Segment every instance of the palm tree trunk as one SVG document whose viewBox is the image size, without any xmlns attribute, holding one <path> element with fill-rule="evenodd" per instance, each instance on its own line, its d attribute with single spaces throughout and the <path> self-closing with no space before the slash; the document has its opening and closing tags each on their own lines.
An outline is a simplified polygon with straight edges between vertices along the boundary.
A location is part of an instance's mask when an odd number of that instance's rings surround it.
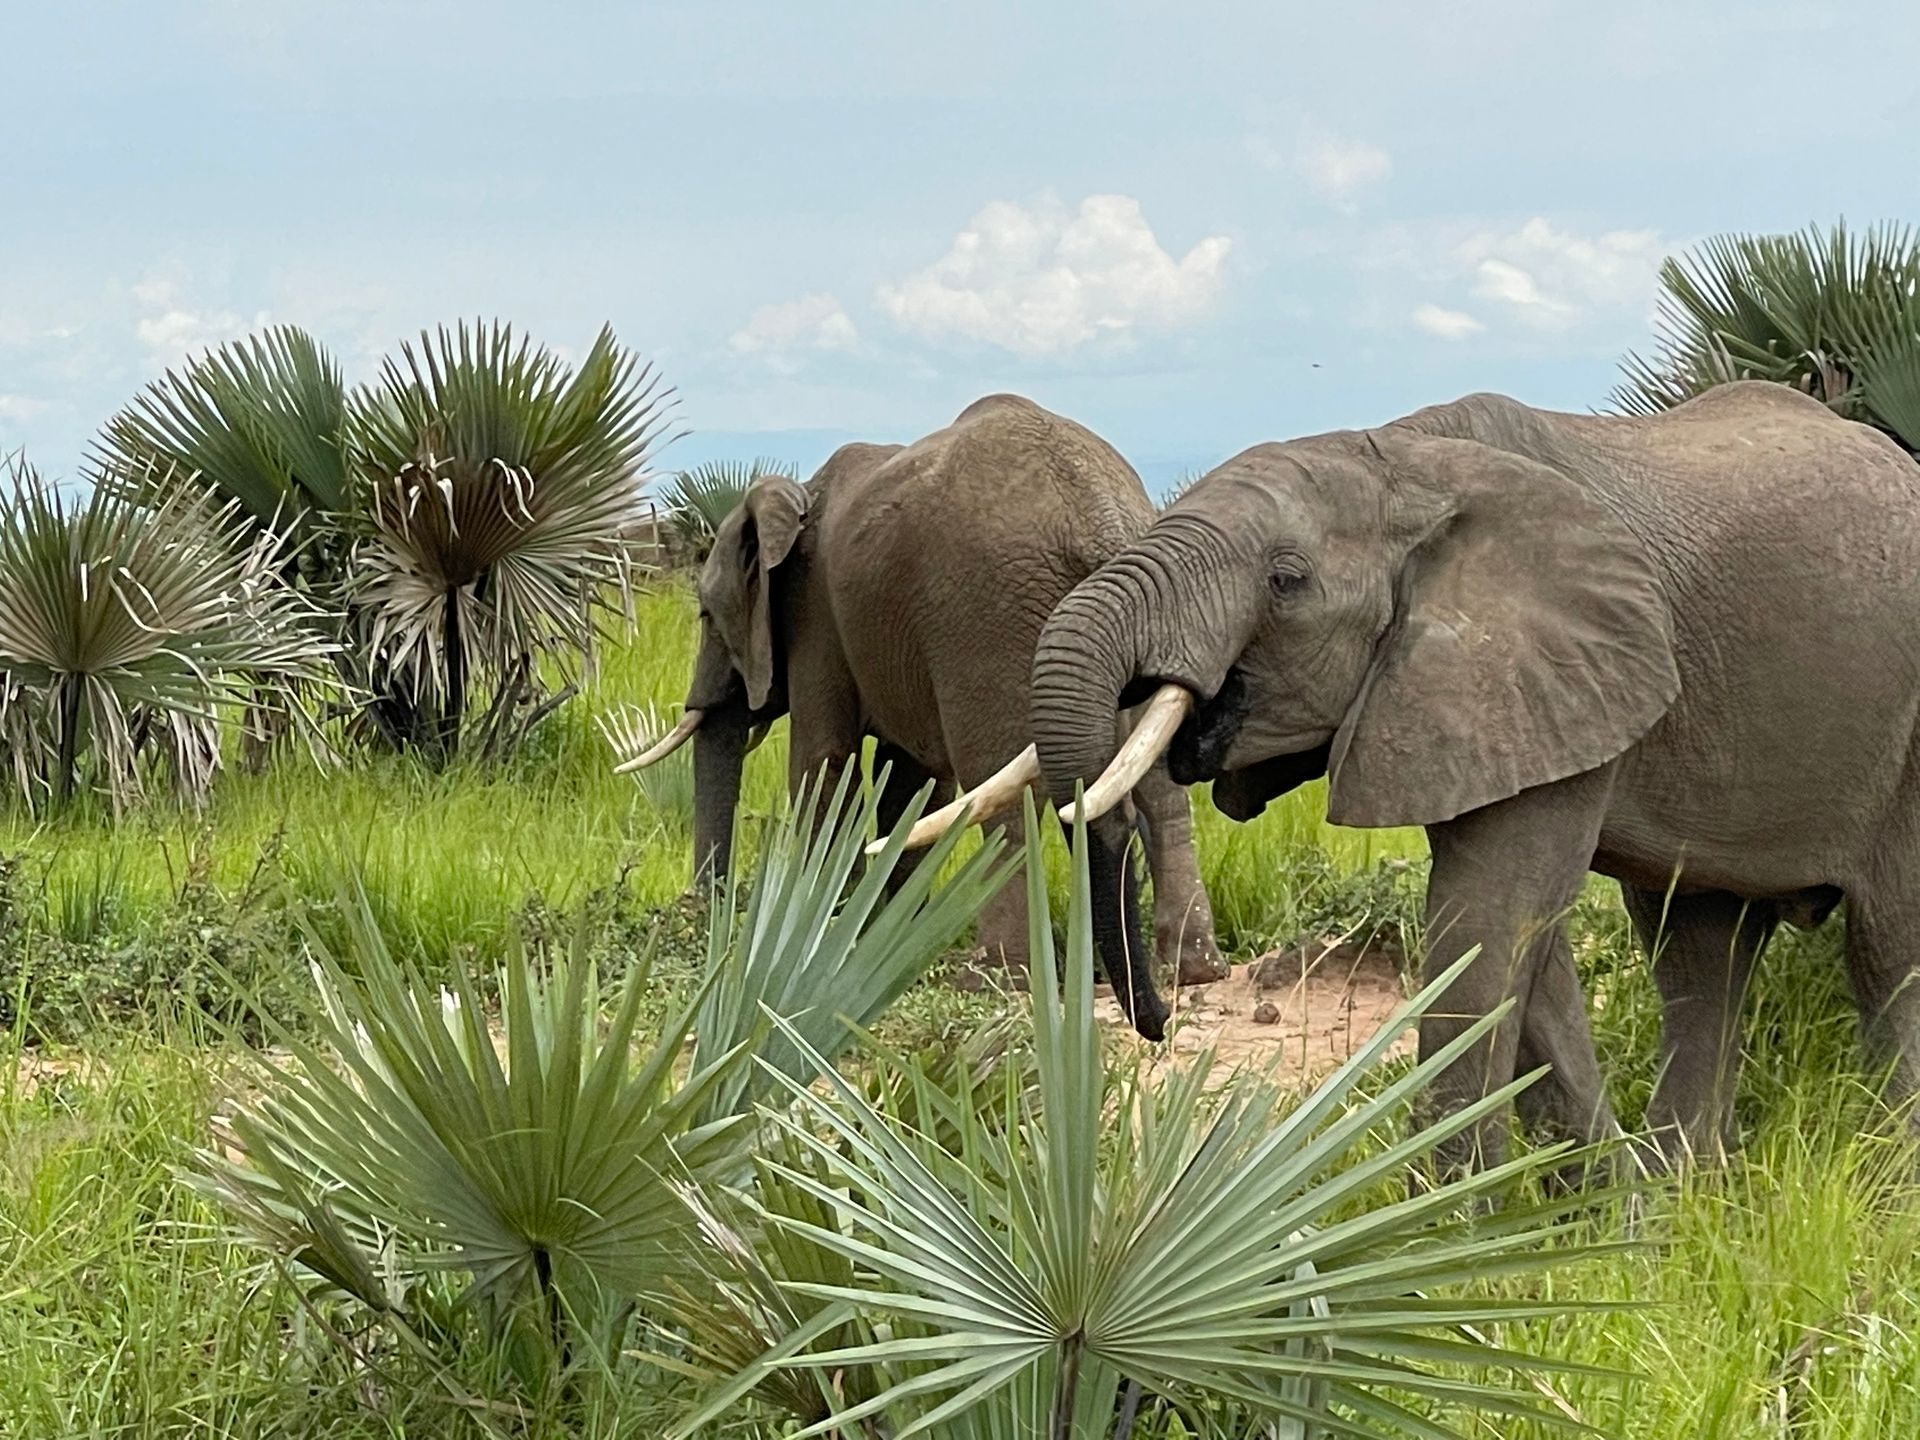
<svg viewBox="0 0 1920 1440">
<path fill-rule="evenodd" d="M 462 636 L 459 587 L 451 587 L 446 598 L 443 640 L 445 675 L 445 695 L 440 741 L 442 760 L 450 760 L 457 753 L 466 702 L 467 675 Z"/>
<path fill-rule="evenodd" d="M 79 754 L 79 727 L 84 679 L 79 674 L 68 674 L 60 682 L 60 731 L 55 782 L 57 800 L 62 806 L 71 800 L 76 785 Z"/>
</svg>

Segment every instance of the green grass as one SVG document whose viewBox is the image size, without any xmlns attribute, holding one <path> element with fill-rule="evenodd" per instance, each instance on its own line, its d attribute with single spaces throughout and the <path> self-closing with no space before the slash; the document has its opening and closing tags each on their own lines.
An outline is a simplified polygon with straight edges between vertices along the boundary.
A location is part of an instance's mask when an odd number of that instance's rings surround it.
<svg viewBox="0 0 1920 1440">
<path fill-rule="evenodd" d="M 303 984 L 283 918 L 290 899 L 330 904 L 340 875 L 359 869 L 391 941 L 427 958 L 494 951 L 516 919 L 611 893 L 638 919 L 608 943 L 628 943 L 650 908 L 670 905 L 687 881 L 685 821 L 612 773 L 592 711 L 626 702 L 677 701 L 691 658 L 690 610 L 683 592 L 644 596 L 634 641 L 610 654 L 591 696 L 556 719 L 529 754 L 501 774 L 426 775 L 401 762 L 365 762 L 325 777 L 290 759 L 263 776 L 225 775 L 206 816 L 147 815 L 113 829 L 82 818 L 42 827 L 0 819 L 0 954 L 16 957 L 0 1000 L 17 996 L 22 970 L 61 980 L 74 1005 L 139 962 L 129 1001 L 56 1056 L 91 1068 L 29 1083 L 28 1016 L 0 1050 L 0 1436 L 454 1437 L 487 1433 L 396 1354 L 377 1393 L 366 1392 L 284 1283 L 221 1237 L 211 1211 L 178 1180 L 230 1084 L 225 1048 L 194 1026 L 183 974 L 246 954 L 269 957 L 287 986 Z M 1699 1174 L 1653 1196 L 1642 1230 L 1647 1249 L 1554 1278 L 1556 1290 L 1633 1304 L 1633 1309 L 1560 1321 L 1526 1343 L 1636 1375 L 1630 1382 L 1572 1376 L 1558 1387 L 1581 1417 L 1613 1435 L 1852 1440 L 1920 1433 L 1920 1164 L 1881 1114 L 1858 1063 L 1836 927 L 1778 942 L 1755 988 L 1739 1107 L 1748 1145 L 1726 1174 Z M 1198 806 L 1202 861 L 1226 939 L 1242 950 L 1385 903 L 1418 881 L 1381 883 L 1378 861 L 1420 856 L 1418 837 L 1333 830 L 1319 818 L 1317 786 L 1241 828 Z M 1624 1120 L 1638 1119 L 1654 1076 L 1657 1001 L 1608 888 L 1595 884 L 1575 915 L 1576 954 L 1596 1002 L 1596 1034 Z M 889 1040 L 907 1045 L 973 1022 L 988 1002 L 927 987 L 889 1017 Z M 774 813 L 783 791 L 783 743 L 777 735 L 749 764 L 747 823 Z M 656 1434 L 658 1414 L 636 1391 L 597 1434 Z M 545 1435 L 537 1419 L 519 1429 L 494 1416 L 495 1433 Z"/>
</svg>

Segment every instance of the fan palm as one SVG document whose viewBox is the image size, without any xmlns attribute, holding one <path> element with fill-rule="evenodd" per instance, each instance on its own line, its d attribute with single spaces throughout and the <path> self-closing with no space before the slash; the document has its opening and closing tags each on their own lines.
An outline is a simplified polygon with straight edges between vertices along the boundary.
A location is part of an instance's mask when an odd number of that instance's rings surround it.
<svg viewBox="0 0 1920 1440">
<path fill-rule="evenodd" d="M 1751 378 L 1793 385 L 1847 416 L 1881 428 L 1911 453 L 1920 451 L 1920 236 L 1904 226 L 1879 226 L 1859 235 L 1840 223 L 1824 233 L 1817 226 L 1796 234 L 1716 237 L 1689 256 L 1669 258 L 1662 266 L 1657 348 L 1651 360 L 1635 355 L 1625 361 L 1627 380 L 1613 391 L 1614 406 L 1625 413 L 1655 413 L 1723 382 Z"/>
<path fill-rule="evenodd" d="M 603 620 L 625 601 L 649 454 L 662 440 L 672 397 L 656 375 L 603 329 L 576 370 L 503 326 L 460 325 L 409 344 L 352 406 L 352 456 L 363 488 L 353 504 L 361 527 L 350 588 L 372 668 L 408 697 L 443 754 L 457 749 L 476 680 L 494 689 L 486 728 L 495 743 L 535 692 L 537 662 L 590 663 Z"/>
<path fill-rule="evenodd" d="M 219 348 L 148 386 L 128 407 L 109 421 L 95 447 L 96 482 L 162 495 L 181 485 L 197 485 L 236 503 L 262 525 L 302 532 L 316 515 L 339 512 L 349 503 L 350 481 L 345 444 L 347 393 L 338 364 L 307 332 L 291 326 L 278 326 Z"/>
<path fill-rule="evenodd" d="M 258 531 L 234 505 L 182 486 L 152 509 L 119 490 L 98 487 L 84 501 L 70 502 L 18 461 L 0 505 L 0 718 L 15 776 L 29 803 L 70 798 L 86 771 L 117 808 L 140 796 L 142 756 L 163 756 L 178 791 L 192 800 L 203 796 L 219 757 L 216 711 L 222 702 L 261 703 L 325 676 L 332 644 L 308 607 L 274 577 L 283 549 L 274 535 Z"/>
<path fill-rule="evenodd" d="M 689 559 L 697 563 L 705 559 L 721 522 L 741 501 L 750 485 L 763 475 L 780 475 L 797 480 L 792 467 L 763 457 L 749 463 L 716 459 L 677 473 L 661 484 L 657 492 L 666 509 L 667 519 L 678 542 Z"/>
<path fill-rule="evenodd" d="M 762 1159 L 763 1183 L 743 1201 L 786 1246 L 720 1246 L 741 1264 L 726 1307 L 686 1310 L 698 1355 L 740 1354 L 743 1333 L 758 1333 L 769 1346 L 677 1429 L 689 1435 L 751 1393 L 807 1423 L 800 1435 L 869 1433 L 1086 1440 L 1129 1431 L 1127 1392 L 1230 1405 L 1289 1435 L 1453 1435 L 1447 1416 L 1480 1412 L 1579 1430 L 1547 1376 L 1579 1368 L 1492 1343 L 1488 1328 L 1561 1312 L 1552 1301 L 1440 1292 L 1492 1276 L 1541 1271 L 1611 1247 L 1578 1244 L 1562 1213 L 1516 1201 L 1492 1219 L 1461 1214 L 1557 1158 L 1539 1153 L 1408 1198 L 1405 1171 L 1448 1135 L 1507 1104 L 1526 1078 L 1439 1124 L 1390 1139 L 1386 1128 L 1417 1092 L 1499 1020 L 1487 1016 L 1443 1050 L 1364 1094 L 1360 1084 L 1406 1027 L 1437 1002 L 1468 959 L 1417 996 L 1372 1041 L 1289 1113 L 1266 1082 L 1242 1075 L 1212 1090 L 1209 1059 L 1151 1084 L 1139 1066 L 1110 1068 L 1093 1019 L 1091 914 L 1084 846 L 1077 844 L 1063 1002 L 1049 924 L 1043 865 L 1029 852 L 1036 1085 L 975 1094 L 965 1076 L 956 1102 L 935 1109 L 955 1132 L 937 1142 L 818 1062 L 782 1066 L 786 1103 L 768 1113 L 785 1146 Z M 782 1026 L 793 1052 L 810 1054 L 798 1027 Z"/>
<path fill-rule="evenodd" d="M 482 988 L 462 973 L 443 992 L 388 952 L 361 896 L 352 900 L 349 962 L 314 944 L 322 1011 L 314 1040 L 284 1035 L 292 1060 L 266 1076 L 263 1097 L 229 1122 L 241 1158 L 207 1154 L 196 1178 L 281 1260 L 363 1306 L 421 1344 L 438 1303 L 434 1277 L 453 1276 L 460 1313 L 481 1315 L 480 1337 L 513 1331 L 535 1350 L 556 1337 L 548 1362 L 561 1363 L 631 1307 L 665 1314 L 704 1243 L 685 1194 L 744 1176 L 751 1168 L 754 1104 L 774 1094 L 781 1077 L 808 1079 L 854 1038 L 847 1022 L 870 1019 L 930 964 L 1007 875 L 991 850 L 950 868 L 948 845 L 889 896 L 885 879 L 905 846 L 902 834 L 843 903 L 839 899 L 875 823 L 878 790 L 854 797 L 849 772 L 831 795 L 810 798 L 777 830 L 738 921 L 731 894 L 714 906 L 711 970 L 690 999 L 652 1035 L 640 1032 L 647 965 L 636 966 L 604 1011 L 598 971 L 581 944 L 542 967 L 537 956 L 510 954 L 498 974 L 498 1032 L 490 1025 Z M 809 1039 L 802 1050 L 769 1033 L 775 1016 Z M 769 1056 L 771 1068 L 747 1063 L 755 1050 Z"/>
</svg>

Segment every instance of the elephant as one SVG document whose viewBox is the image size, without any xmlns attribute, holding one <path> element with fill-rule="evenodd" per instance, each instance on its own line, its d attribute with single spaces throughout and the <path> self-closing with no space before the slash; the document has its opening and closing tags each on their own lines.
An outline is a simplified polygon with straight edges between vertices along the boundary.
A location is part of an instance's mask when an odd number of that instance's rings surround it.
<svg viewBox="0 0 1920 1440">
<path fill-rule="evenodd" d="M 1042 624 L 1064 595 L 1146 529 L 1156 512 L 1135 471 L 1113 448 L 1081 426 L 1019 396 L 996 393 L 972 403 L 948 426 L 907 446 L 855 443 L 839 447 L 805 485 L 780 475 L 758 476 L 720 526 L 698 582 L 701 640 L 681 723 L 644 761 L 692 736 L 694 747 L 696 880 L 726 875 L 749 732 L 788 716 L 790 792 L 825 770 L 831 783 L 871 736 L 891 778 L 881 797 L 882 830 L 894 828 L 914 793 L 933 780 L 938 799 L 990 775 L 1028 744 L 1028 686 Z M 1226 974 L 1192 845 L 1189 797 L 1158 765 L 1132 789 L 1155 892 L 1156 952 L 1182 983 L 1201 983 Z M 1110 831 L 1090 860 L 1094 882 L 1116 898 L 1116 911 L 1097 939 L 1101 962 L 1136 1030 L 1157 1040 L 1167 1019 L 1139 932 L 1139 896 L 1129 834 Z M 1008 883 L 980 916 L 979 940 L 1018 977 L 1028 954 L 1025 887 Z M 908 852 L 894 878 L 902 879 L 918 853 Z"/>
<path fill-rule="evenodd" d="M 1501 1024 L 1441 1069 L 1427 1105 L 1450 1116 L 1536 1068 L 1550 1067 L 1514 1107 L 1530 1132 L 1592 1144 L 1619 1136 L 1562 922 L 1590 870 L 1618 882 L 1662 999 L 1661 1069 L 1647 1117 L 1652 1167 L 1730 1149 L 1741 1007 L 1750 972 L 1779 922 L 1814 926 L 1845 899 L 1847 963 L 1869 1050 L 1890 1067 L 1889 1100 L 1908 1100 L 1920 1081 L 1920 468 L 1884 436 L 1784 386 L 1748 380 L 1719 386 L 1653 417 L 1563 414 L 1480 393 L 1375 427 L 1257 445 L 1218 465 L 1060 602 L 1039 637 L 1030 703 L 1038 767 L 1056 804 L 1086 789 L 1091 837 L 1121 822 L 1101 808 L 1159 745 L 1177 782 L 1211 782 L 1215 805 L 1238 821 L 1307 780 L 1327 777 L 1329 820 L 1346 826 L 1424 826 L 1431 853 L 1425 932 L 1429 977 L 1479 948 L 1436 1014 L 1420 1023 L 1419 1052 L 1429 1058 L 1511 998 Z M 1498 1162 L 1510 1127 L 1504 1110 L 1463 1128 L 1435 1157 L 1452 1174 Z M 1160 714 L 1151 743 L 1115 760 L 1114 713 L 1145 702 Z"/>
</svg>

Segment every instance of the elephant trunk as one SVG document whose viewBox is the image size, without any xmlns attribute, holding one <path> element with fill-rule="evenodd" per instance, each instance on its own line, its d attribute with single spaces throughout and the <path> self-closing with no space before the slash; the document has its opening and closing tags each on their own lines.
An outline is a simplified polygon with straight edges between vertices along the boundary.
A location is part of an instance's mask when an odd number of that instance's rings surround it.
<svg viewBox="0 0 1920 1440">
<path fill-rule="evenodd" d="M 1074 799 L 1076 785 L 1100 776 L 1118 749 L 1120 706 L 1141 697 L 1128 695 L 1141 672 L 1142 653 L 1131 620 L 1144 600 L 1145 572 L 1122 559 L 1091 575 L 1062 602 L 1044 629 L 1035 659 L 1030 700 L 1036 747 L 1050 798 L 1062 807 Z M 1114 809 L 1087 822 L 1087 844 L 1095 943 L 1101 966 L 1135 1029 L 1151 1041 L 1163 1037 L 1168 1010 L 1155 988 L 1140 910 L 1139 880 L 1130 845 L 1132 834 L 1122 809 Z"/>
<path fill-rule="evenodd" d="M 1218 691 L 1246 638 L 1253 609 L 1216 533 L 1176 513 L 1162 518 L 1142 540 L 1081 583 L 1056 609 L 1041 635 L 1032 675 L 1031 720 L 1038 756 L 1051 799 L 1059 806 L 1072 800 L 1076 783 L 1090 784 L 1105 771 L 1119 744 L 1117 712 L 1145 700 L 1163 681 L 1180 685 L 1204 702 Z"/>
<path fill-rule="evenodd" d="M 1218 690 L 1244 637 L 1252 611 L 1227 576 L 1220 536 L 1179 516 L 1166 516 L 1141 541 L 1082 582 L 1056 609 L 1042 633 L 1033 668 L 1030 703 L 1036 749 L 1049 795 L 1057 806 L 1072 802 L 1077 787 L 1101 777 L 1119 749 L 1120 709 L 1138 704 L 1162 683 L 1177 683 L 1204 699 Z M 1096 946 L 1105 972 L 1135 1028 L 1149 1039 L 1161 1038 L 1167 1012 L 1154 987 L 1139 907 L 1139 883 L 1130 848 L 1131 830 L 1120 807 L 1087 822 L 1088 856 Z"/>
<path fill-rule="evenodd" d="M 724 879 L 729 872 L 736 816 L 749 731 L 749 716 L 743 697 L 709 708 L 693 740 L 695 791 L 694 839 L 694 882 L 699 890 Z"/>
</svg>

